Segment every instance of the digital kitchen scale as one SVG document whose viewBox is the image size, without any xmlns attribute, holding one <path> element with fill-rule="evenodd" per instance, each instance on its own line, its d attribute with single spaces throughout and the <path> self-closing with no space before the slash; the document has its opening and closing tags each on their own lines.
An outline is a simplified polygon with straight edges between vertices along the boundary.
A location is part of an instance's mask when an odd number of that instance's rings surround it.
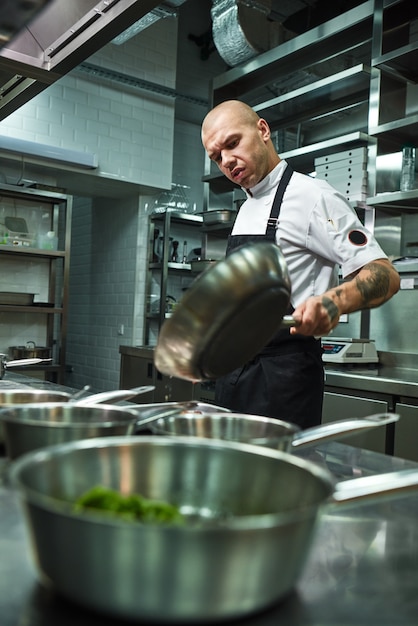
<svg viewBox="0 0 418 626">
<path fill-rule="evenodd" d="M 332 339 L 328 337 L 324 337 L 321 341 L 323 350 L 322 361 L 332 363 L 377 363 L 379 360 L 376 348 L 373 340 L 349 338 L 338 338 Z"/>
</svg>

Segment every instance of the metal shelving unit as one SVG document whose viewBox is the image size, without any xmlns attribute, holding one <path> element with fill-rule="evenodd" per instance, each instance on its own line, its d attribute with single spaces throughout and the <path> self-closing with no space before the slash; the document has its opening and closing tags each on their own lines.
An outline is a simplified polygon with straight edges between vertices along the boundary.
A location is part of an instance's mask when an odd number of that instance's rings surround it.
<svg viewBox="0 0 418 626">
<path fill-rule="evenodd" d="M 372 72 L 370 95 L 369 134 L 376 139 L 376 157 L 394 152 L 400 152 L 404 144 L 411 142 L 418 146 L 418 107 L 408 93 L 418 82 L 418 35 L 414 34 L 412 24 L 418 20 L 418 4 L 407 0 L 375 0 L 372 54 L 371 62 Z M 418 189 L 406 192 L 395 191 L 389 192 L 375 188 L 374 194 L 367 199 L 367 204 L 374 207 L 388 209 L 399 212 L 418 211 Z"/>
<path fill-rule="evenodd" d="M 41 364 L 31 367 L 31 371 L 36 370 L 44 371 L 46 379 L 63 384 L 65 373 L 65 362 L 68 304 L 68 291 L 72 198 L 64 194 L 8 185 L 0 185 L 0 196 L 4 205 L 23 216 L 41 207 L 47 216 L 49 230 L 54 231 L 58 236 L 58 250 L 37 248 L 37 242 L 30 240 L 31 245 L 23 246 L 17 242 L 0 245 L 0 256 L 2 260 L 3 273 L 0 277 L 0 291 L 7 290 L 1 287 L 10 283 L 7 274 L 8 261 L 12 261 L 19 285 L 25 283 L 27 292 L 33 290 L 33 276 L 40 264 L 47 264 L 47 276 L 45 288 L 47 301 L 38 303 L 35 299 L 33 305 L 0 304 L 0 316 L 4 316 L 4 320 L 9 320 L 12 313 L 15 320 L 29 315 L 45 334 L 45 345 L 52 348 L 52 364 Z M 12 326 L 11 334 L 8 340 L 11 344 L 15 343 Z"/>
<path fill-rule="evenodd" d="M 183 248 L 183 241 L 188 241 L 187 249 L 189 255 L 195 246 L 190 244 L 198 242 L 201 249 L 201 236 L 200 231 L 203 220 L 202 216 L 167 209 L 166 211 L 152 214 L 149 220 L 148 266 L 147 279 L 147 307 L 145 319 L 144 346 L 153 345 L 153 341 L 167 316 L 166 306 L 167 298 L 171 297 L 169 291 L 172 287 L 176 295 L 176 301 L 180 296 L 182 291 L 193 279 L 190 262 L 182 262 Z M 179 257 L 178 263 L 171 261 L 171 245 L 176 236 L 179 243 L 178 251 Z M 157 241 L 162 244 L 156 254 L 156 245 Z M 156 298 L 153 303 L 152 297 Z"/>
<path fill-rule="evenodd" d="M 314 171 L 315 158 L 348 149 L 375 145 L 375 139 L 370 137 L 368 130 L 369 106 L 369 93 L 372 70 L 370 66 L 374 2 L 369 1 L 274 48 L 241 65 L 231 69 L 213 80 L 212 105 L 230 98 L 237 98 L 246 102 L 268 121 L 273 132 L 279 131 L 287 135 L 287 145 L 278 146 L 278 153 L 300 171 L 307 173 Z M 226 193 L 234 188 L 216 171 L 210 160 L 206 158 L 204 179 L 206 183 L 204 204 L 205 210 L 219 207 L 219 202 L 228 201 Z"/>
</svg>

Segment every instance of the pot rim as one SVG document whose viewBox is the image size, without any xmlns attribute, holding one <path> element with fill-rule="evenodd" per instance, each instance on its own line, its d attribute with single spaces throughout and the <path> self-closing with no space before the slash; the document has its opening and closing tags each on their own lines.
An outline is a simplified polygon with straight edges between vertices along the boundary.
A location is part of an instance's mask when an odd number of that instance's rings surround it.
<svg viewBox="0 0 418 626">
<path fill-rule="evenodd" d="M 137 410 L 102 403 L 95 405 L 72 404 L 71 402 L 40 402 L 38 403 L 29 403 L 15 404 L 5 407 L 0 407 L 0 422 L 26 426 L 33 426 L 54 428 L 69 429 L 77 426 L 92 427 L 110 427 L 119 425 L 135 423 L 139 419 Z M 58 410 L 61 408 L 65 410 L 54 417 L 58 419 L 66 413 L 75 412 L 86 413 L 97 412 L 99 416 L 101 412 L 107 411 L 113 414 L 120 414 L 120 416 L 112 415 L 112 417 L 106 416 L 101 420 L 94 417 L 77 419 L 69 422 L 59 421 L 51 421 L 50 419 L 40 416 L 36 419 L 33 417 L 25 417 L 19 414 L 32 409 L 39 411 L 46 409 L 54 410 Z"/>
<path fill-rule="evenodd" d="M 335 490 L 335 479 L 327 469 L 301 458 L 293 456 L 288 453 L 243 443 L 214 440 L 202 438 L 178 437 L 174 438 L 170 437 L 147 435 L 141 436 L 140 441 L 133 436 L 115 436 L 84 439 L 54 445 L 23 454 L 10 465 L 9 474 L 11 482 L 26 500 L 35 506 L 39 506 L 55 514 L 64 514 L 82 522 L 100 524 L 126 528 L 139 529 L 155 531 L 155 525 L 127 525 L 126 521 L 97 514 L 80 513 L 73 510 L 73 503 L 45 494 L 25 485 L 21 477 L 22 472 L 33 465 L 64 456 L 74 450 L 105 448 L 123 446 L 139 446 L 148 444 L 172 447 L 184 447 L 199 446 L 205 448 L 235 450 L 239 453 L 269 457 L 275 460 L 292 464 L 309 473 L 322 482 L 326 493 L 315 502 L 292 510 L 226 517 L 227 518 L 200 518 L 198 524 L 187 524 L 183 526 L 158 525 L 158 529 L 165 532 L 189 533 L 193 532 L 197 533 L 229 530 L 233 531 L 264 530 L 290 525 L 316 516 Z"/>
</svg>

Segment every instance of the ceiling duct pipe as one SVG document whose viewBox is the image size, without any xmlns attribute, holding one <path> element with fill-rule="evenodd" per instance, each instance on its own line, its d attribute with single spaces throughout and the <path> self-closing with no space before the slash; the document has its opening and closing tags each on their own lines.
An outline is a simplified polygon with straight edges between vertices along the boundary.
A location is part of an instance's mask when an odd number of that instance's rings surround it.
<svg viewBox="0 0 418 626">
<path fill-rule="evenodd" d="M 212 0 L 211 14 L 212 18 L 212 30 L 214 43 L 222 59 L 230 66 L 238 65 L 277 45 L 283 41 L 284 29 L 280 23 L 268 20 L 271 10 L 271 0 Z"/>
</svg>

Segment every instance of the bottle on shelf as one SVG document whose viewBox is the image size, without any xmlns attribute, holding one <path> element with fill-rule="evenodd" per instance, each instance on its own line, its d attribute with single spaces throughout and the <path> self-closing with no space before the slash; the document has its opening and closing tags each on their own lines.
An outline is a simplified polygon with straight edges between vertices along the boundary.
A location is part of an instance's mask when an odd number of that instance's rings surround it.
<svg viewBox="0 0 418 626">
<path fill-rule="evenodd" d="M 187 263 L 187 240 L 185 240 L 183 244 L 183 252 L 182 261 L 184 264 Z"/>
<path fill-rule="evenodd" d="M 175 240 L 172 243 L 172 250 L 171 257 L 171 261 L 177 263 L 178 261 L 178 251 L 179 241 Z"/>
<path fill-rule="evenodd" d="M 402 147 L 402 163 L 400 183 L 400 191 L 407 191 L 415 189 L 415 172 L 416 150 L 414 146 L 408 144 Z"/>
</svg>

